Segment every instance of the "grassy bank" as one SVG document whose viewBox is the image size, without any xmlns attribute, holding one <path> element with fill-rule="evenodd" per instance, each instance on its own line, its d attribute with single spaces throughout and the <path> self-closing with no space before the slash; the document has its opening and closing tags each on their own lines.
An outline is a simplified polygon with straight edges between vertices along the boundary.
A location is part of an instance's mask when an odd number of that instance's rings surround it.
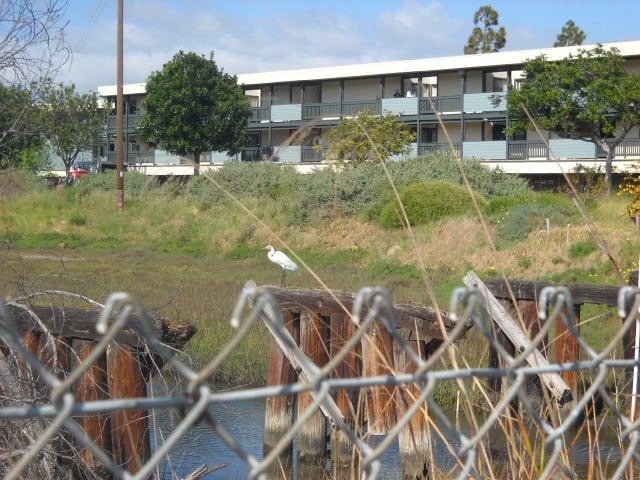
<svg viewBox="0 0 640 480">
<path fill-rule="evenodd" d="M 338 178 L 325 173 L 300 178 L 289 170 L 267 165 L 245 174 L 232 167 L 215 178 L 256 216 L 254 218 L 202 176 L 188 183 L 169 182 L 162 184 L 142 176 L 128 175 L 125 182 L 126 210 L 117 212 L 110 175 L 97 175 L 63 191 L 47 190 L 43 184 L 21 176 L 1 178 L 0 238 L 2 242 L 0 291 L 11 298 L 27 291 L 50 289 L 73 291 L 103 302 L 111 291 L 127 291 L 139 297 L 147 307 L 175 321 L 191 320 L 199 330 L 185 350 L 197 365 L 204 365 L 234 334 L 227 320 L 245 281 L 253 279 L 258 285 L 279 283 L 279 269 L 268 261 L 263 247 L 270 243 L 282 247 L 279 237 L 331 288 L 354 292 L 367 285 L 384 285 L 398 302 L 431 303 L 428 287 L 434 290 L 437 303 L 446 310 L 449 296 L 467 271 L 473 270 L 485 277 L 504 276 L 525 279 L 547 279 L 561 283 L 617 283 L 612 263 L 596 246 L 571 199 L 564 195 L 540 195 L 520 187 L 510 195 L 477 186 L 484 198 L 481 215 L 474 211 L 423 223 L 416 219 L 411 236 L 401 228 L 384 228 L 376 219 L 390 198 L 387 180 L 367 170 Z M 591 197 L 587 199 L 589 216 L 625 274 L 636 266 L 640 243 L 636 227 L 623 215 L 624 201 L 615 197 Z M 238 384 L 263 381 L 266 375 L 268 335 L 258 326 L 219 371 L 216 380 Z M 612 336 L 620 320 L 597 306 L 583 310 L 584 335 L 597 350 Z M 457 346 L 461 364 L 484 365 L 489 351 L 474 332 Z M 305 269 L 288 277 L 291 288 L 320 288 L 313 275 Z M 408 181 L 399 176 L 397 182 L 400 187 Z"/>
</svg>

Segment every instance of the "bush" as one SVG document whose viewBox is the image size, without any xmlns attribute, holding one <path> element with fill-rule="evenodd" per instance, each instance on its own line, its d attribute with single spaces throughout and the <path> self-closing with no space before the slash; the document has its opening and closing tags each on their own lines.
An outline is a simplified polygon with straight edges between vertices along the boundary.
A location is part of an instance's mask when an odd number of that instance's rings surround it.
<svg viewBox="0 0 640 480">
<path fill-rule="evenodd" d="M 552 226 L 565 225 L 574 221 L 578 213 L 577 209 L 569 199 L 560 195 L 548 193 L 537 194 L 527 201 L 515 205 L 498 225 L 496 246 L 501 247 L 526 238 L 532 231 L 545 229 L 547 218 Z"/>
<path fill-rule="evenodd" d="M 221 169 L 214 172 L 212 176 L 221 186 L 238 198 L 270 198 L 276 200 L 289 200 L 299 190 L 301 182 L 300 175 L 293 166 L 280 165 L 268 162 L 227 162 Z"/>
<path fill-rule="evenodd" d="M 582 241 L 577 241 L 570 245 L 569 250 L 569 258 L 578 258 L 586 256 L 596 250 L 596 246 L 592 239 Z"/>
<path fill-rule="evenodd" d="M 96 191 L 116 192 L 117 174 L 116 170 L 109 169 L 97 174 L 83 175 L 79 181 L 74 185 L 74 195 L 78 197 L 87 197 L 92 191 Z M 156 190 L 160 187 L 160 183 L 156 177 L 145 175 L 141 173 L 133 171 L 126 171 L 123 180 L 124 186 L 125 198 L 146 198 L 152 191 Z"/>
<path fill-rule="evenodd" d="M 287 218 L 289 223 L 298 225 L 321 222 L 330 219 L 334 214 L 336 207 L 336 172 L 330 168 L 325 168 L 306 175 L 303 175 L 300 180 L 300 187 L 295 201 L 288 203 Z"/>
<path fill-rule="evenodd" d="M 400 192 L 400 198 L 405 209 L 410 225 L 424 224 L 444 218 L 462 215 L 472 211 L 474 204 L 471 196 L 466 188 L 446 181 L 435 181 L 410 184 Z M 395 201 L 389 201 L 382 210 L 378 222 L 385 228 L 399 227 L 403 224 L 400 209 Z M 477 197 L 482 204 L 485 200 L 478 195 Z"/>
<path fill-rule="evenodd" d="M 486 214 L 493 217 L 497 217 L 504 216 L 517 206 L 519 205 L 536 201 L 536 193 L 532 192 L 528 192 L 515 195 L 505 196 L 499 196 L 490 198 L 483 209 Z"/>
<path fill-rule="evenodd" d="M 0 199 L 7 199 L 26 192 L 46 191 L 47 187 L 46 179 L 28 170 L 12 169 L 0 170 Z"/>
<path fill-rule="evenodd" d="M 184 190 L 185 194 L 191 197 L 200 210 L 206 210 L 225 199 L 225 194 L 215 185 L 211 181 L 206 175 L 197 175 L 190 178 L 184 186 Z"/>
<path fill-rule="evenodd" d="M 401 185 L 411 181 L 442 180 L 457 184 L 463 185 L 464 181 L 458 163 L 454 157 L 447 153 L 430 155 L 418 157 L 397 162 L 389 163 L 389 169 L 395 181 Z M 498 196 L 509 196 L 532 191 L 526 180 L 513 174 L 509 174 L 498 168 L 492 170 L 478 160 L 472 159 L 461 159 L 460 163 L 472 188 L 487 198 Z"/>
</svg>

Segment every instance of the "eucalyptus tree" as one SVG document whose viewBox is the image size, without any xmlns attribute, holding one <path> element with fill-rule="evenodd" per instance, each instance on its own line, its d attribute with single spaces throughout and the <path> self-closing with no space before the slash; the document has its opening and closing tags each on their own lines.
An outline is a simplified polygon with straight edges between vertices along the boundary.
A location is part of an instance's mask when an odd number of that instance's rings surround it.
<svg viewBox="0 0 640 480">
<path fill-rule="evenodd" d="M 480 7 L 474 14 L 474 27 L 464 48 L 464 54 L 472 54 L 496 52 L 504 48 L 506 41 L 506 30 L 503 26 L 499 26 L 499 13 L 489 5 L 485 5 Z"/>
<path fill-rule="evenodd" d="M 586 38 L 586 34 L 581 28 L 577 26 L 573 20 L 568 20 L 562 28 L 561 32 L 557 36 L 556 41 L 553 46 L 556 47 L 582 45 Z"/>
</svg>

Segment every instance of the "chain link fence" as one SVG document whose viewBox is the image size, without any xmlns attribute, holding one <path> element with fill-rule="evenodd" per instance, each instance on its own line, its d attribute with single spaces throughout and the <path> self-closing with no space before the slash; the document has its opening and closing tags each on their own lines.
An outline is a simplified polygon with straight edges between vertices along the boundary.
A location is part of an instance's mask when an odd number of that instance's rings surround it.
<svg viewBox="0 0 640 480">
<path fill-rule="evenodd" d="M 197 424 L 204 424 L 247 465 L 249 478 L 266 478 L 303 432 L 314 411 L 321 411 L 333 432 L 340 432 L 350 448 L 352 461 L 347 476 L 353 478 L 381 479 L 381 459 L 385 452 L 404 437 L 413 456 L 422 455 L 423 471 L 411 477 L 470 478 L 575 478 L 583 477 L 638 478 L 640 419 L 634 418 L 637 384 L 638 313 L 640 306 L 640 290 L 628 287 L 619 289 L 618 313 L 622 319 L 620 327 L 606 347 L 596 352 L 576 329 L 570 290 L 562 287 L 546 287 L 539 299 L 539 310 L 546 321 L 528 345 L 511 354 L 501 342 L 484 293 L 476 288 L 460 288 L 452 295 L 449 315 L 456 324 L 429 356 L 417 351 L 397 327 L 391 295 L 382 288 L 363 288 L 357 293 L 349 317 L 355 331 L 324 365 L 316 365 L 302 350 L 287 328 L 280 308 L 270 289 L 247 285 L 240 295 L 230 320 L 237 333 L 205 368 L 195 371 L 158 338 L 157 332 L 142 304 L 126 293 L 113 293 L 103 307 L 96 329 L 103 335 L 83 362 L 64 377 L 34 355 L 23 342 L 4 302 L 0 304 L 1 355 L 0 360 L 0 441 L 0 470 L 6 479 L 55 477 L 55 455 L 59 455 L 61 442 L 76 449 L 67 456 L 91 454 L 109 474 L 120 479 L 144 479 L 158 476 L 160 465 L 175 446 Z M 150 353 L 183 380 L 183 389 L 166 396 L 79 401 L 74 394 L 76 383 L 109 348 L 116 336 L 124 329 L 134 329 Z M 137 410 L 176 412 L 180 416 L 171 433 L 130 472 L 86 433 L 78 418 L 83 415 Z M 209 383 L 210 378 L 258 322 L 263 322 L 300 376 L 297 381 L 280 385 L 222 392 Z M 283 435 L 262 456 L 247 450 L 225 428 L 208 407 L 215 403 L 299 396 L 304 393 L 312 394 L 306 410 L 299 412 Z M 394 348 L 412 363 L 410 371 L 399 369 L 394 374 L 337 378 L 332 372 L 373 333 L 375 324 L 392 336 Z M 396 420 L 381 440 L 373 443 L 359 411 L 346 414 L 334 401 L 338 391 L 362 391 L 392 387 L 403 408 L 398 410 Z M 536 362 L 534 353 L 542 349 L 543 340 L 561 321 L 581 345 L 582 358 L 569 363 Z M 577 370 L 587 380 L 580 392 L 571 392 L 570 398 L 558 399 L 545 388 L 537 400 L 526 386 L 531 379 Z M 500 356 L 501 368 L 471 366 L 458 356 L 456 342 L 470 330 Z M 571 435 L 579 428 L 587 429 L 594 462 L 588 473 L 579 473 L 571 459 Z M 615 431 L 619 457 L 609 465 L 597 455 L 604 422 Z M 454 385 L 453 396 L 468 421 L 463 428 L 457 418 L 437 401 L 438 384 Z M 623 337 L 631 331 L 636 336 L 634 359 L 615 358 Z M 632 379 L 632 395 L 626 397 L 620 389 L 611 389 L 611 378 L 624 377 L 625 371 Z M 436 441 L 444 444 L 451 460 L 443 467 L 429 449 Z M 501 378 L 506 386 L 498 397 L 491 397 L 486 386 L 489 379 Z M 606 414 L 584 420 L 585 413 L 597 398 Z M 474 388 L 488 412 L 482 415 L 471 392 Z M 500 449 L 489 438 L 502 437 Z M 206 469 L 184 478 L 201 478 Z M 40 387 L 27 381 L 37 377 Z"/>
</svg>

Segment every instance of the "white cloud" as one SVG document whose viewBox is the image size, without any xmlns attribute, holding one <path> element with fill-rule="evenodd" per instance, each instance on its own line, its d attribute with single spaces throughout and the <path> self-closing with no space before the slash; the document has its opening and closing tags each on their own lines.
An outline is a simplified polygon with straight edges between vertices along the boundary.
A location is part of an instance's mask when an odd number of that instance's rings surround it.
<svg viewBox="0 0 640 480">
<path fill-rule="evenodd" d="M 406 0 L 397 3 L 383 2 L 384 9 L 375 13 L 364 10 L 367 4 L 356 2 L 337 11 L 322 3 L 299 3 L 289 12 L 279 3 L 265 7 L 263 3 L 243 1 L 242 11 L 234 4 L 210 2 L 163 0 L 137 0 L 125 4 L 124 43 L 124 81 L 128 83 L 143 82 L 152 71 L 160 69 L 179 50 L 192 51 L 206 55 L 213 50 L 217 62 L 227 73 L 242 73 L 455 55 L 461 54 L 472 28 L 472 8 L 463 12 L 456 3 L 439 0 Z M 95 89 L 100 85 L 115 84 L 116 54 L 116 34 L 115 7 L 108 5 L 98 17 L 87 19 L 88 14 L 80 15 L 68 25 L 68 31 L 71 45 L 78 48 L 70 68 L 64 71 L 61 80 L 76 83 L 80 90 Z M 543 28 L 530 26 L 525 18 L 505 16 L 505 20 L 517 18 L 517 24 L 502 23 L 507 29 L 507 50 L 551 46 L 560 28 L 556 24 Z"/>
</svg>

